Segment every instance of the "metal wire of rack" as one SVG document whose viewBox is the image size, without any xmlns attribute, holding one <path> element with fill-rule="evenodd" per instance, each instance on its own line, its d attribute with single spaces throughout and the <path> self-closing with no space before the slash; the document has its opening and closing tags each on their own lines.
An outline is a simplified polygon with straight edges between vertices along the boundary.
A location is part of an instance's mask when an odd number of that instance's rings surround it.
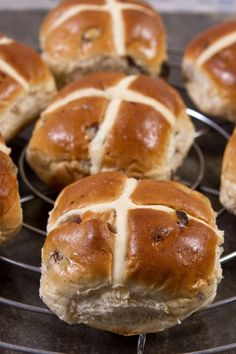
<svg viewBox="0 0 236 354">
<path fill-rule="evenodd" d="M 205 170 L 205 164 L 204 155 L 198 143 L 198 138 L 201 137 L 209 132 L 209 130 L 213 130 L 226 140 L 228 140 L 229 135 L 223 127 L 204 115 L 192 109 L 188 108 L 187 113 L 197 122 L 203 123 L 204 127 L 200 129 L 196 132 L 195 141 L 193 148 L 194 153 L 199 165 L 198 173 L 194 181 L 190 181 L 184 180 L 176 176 L 172 178 L 180 181 L 193 189 L 199 189 L 200 191 L 219 197 L 219 192 L 218 190 L 202 184 Z M 38 198 L 44 202 L 52 206 L 54 203 L 54 199 L 50 197 L 53 193 L 53 191 L 39 190 L 29 178 L 25 168 L 27 162 L 25 161 L 26 148 L 24 148 L 21 153 L 18 166 L 20 175 L 24 183 L 30 191 L 31 193 L 21 198 L 22 205 Z M 25 311 L 33 312 L 40 315 L 51 316 L 55 316 L 50 310 L 44 307 L 30 305 L 30 304 L 19 302 L 6 298 L 0 297 L 0 306 L 10 306 Z M 12 344 L 6 342 L 0 341 L 0 348 L 13 352 L 45 354 L 67 354 L 52 351 L 48 351 Z M 40 267 L 38 267 L 3 256 L 0 253 L 0 262 L 8 264 L 19 269 L 25 269 L 32 272 L 39 273 L 41 272 Z M 198 354 L 219 353 L 229 351 L 236 349 L 236 342 L 224 345 L 199 351 L 184 353 L 185 354 Z M 206 312 L 229 305 L 236 302 L 236 296 L 215 302 L 199 312 Z M 147 341 L 147 336 L 144 334 L 140 334 L 138 339 L 137 348 L 137 354 L 144 354 Z M 42 236 L 46 236 L 46 231 L 28 223 L 24 222 L 23 227 Z M 224 256 L 220 260 L 222 265 L 236 258 L 236 250 Z M 171 70 L 179 69 L 179 65 L 178 60 L 180 56 L 179 51 L 171 51 L 172 59 L 178 63 L 175 65 L 171 65 Z M 225 212 L 224 207 L 218 211 L 217 215 L 218 219 Z M 183 86 L 179 82 L 171 81 L 178 88 L 182 90 Z"/>
</svg>

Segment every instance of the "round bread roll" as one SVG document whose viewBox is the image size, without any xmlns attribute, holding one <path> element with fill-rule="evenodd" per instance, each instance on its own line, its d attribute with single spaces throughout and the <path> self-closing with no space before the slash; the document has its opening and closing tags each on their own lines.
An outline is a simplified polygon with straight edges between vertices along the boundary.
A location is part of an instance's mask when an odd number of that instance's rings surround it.
<svg viewBox="0 0 236 354">
<path fill-rule="evenodd" d="M 64 189 L 59 196 L 51 213 L 48 224 L 48 234 L 42 252 L 42 274 L 40 288 L 40 297 L 57 316 L 68 323 L 84 323 L 96 328 L 126 335 L 161 331 L 177 324 L 194 312 L 212 302 L 216 294 L 217 284 L 221 278 L 221 269 L 219 261 L 221 250 L 219 246 L 223 240 L 223 233 L 219 231 L 215 223 L 215 216 L 208 198 L 178 183 L 152 180 L 136 180 L 118 172 L 106 172 L 80 180 Z"/>
<path fill-rule="evenodd" d="M 122 71 L 130 74 L 144 72 L 154 74 L 159 74 L 167 58 L 165 29 L 160 16 L 154 9 L 143 0 L 68 0 L 60 3 L 46 18 L 42 26 L 40 36 L 41 45 L 44 52 L 43 56 L 57 78 L 59 85 L 70 82 L 83 74 L 98 71 Z"/>
<path fill-rule="evenodd" d="M 22 225 L 22 210 L 20 204 L 20 198 L 18 190 L 18 185 L 16 177 L 16 168 L 13 163 L 9 155 L 11 150 L 7 148 L 0 133 L 0 244 L 8 240 L 14 236 L 20 229 Z"/>
<path fill-rule="evenodd" d="M 22 128 L 35 118 L 49 103 L 51 98 L 55 92 L 55 82 L 49 70 L 38 54 L 31 48 L 6 37 L 0 33 L 0 130 L 5 141 L 12 139 Z"/>
<path fill-rule="evenodd" d="M 224 153 L 222 169 L 221 180 L 220 196 L 220 200 L 226 209 L 236 215 L 236 161 L 235 157 L 236 151 L 236 128 L 228 142 Z"/>
<path fill-rule="evenodd" d="M 217 116 L 236 122 L 236 21 L 225 23 L 211 28 L 199 35 L 190 42 L 185 52 L 183 62 L 183 73 L 188 93 L 199 109 L 206 113 Z"/>
<path fill-rule="evenodd" d="M 158 179 L 169 179 L 172 173 L 182 162 L 194 139 L 194 127 L 185 111 L 185 105 L 177 92 L 162 80 L 142 75 L 136 76 L 127 76 L 121 73 L 96 73 L 87 76 L 69 85 L 57 94 L 49 107 L 45 110 L 37 123 L 27 150 L 27 158 L 29 163 L 39 177 L 45 182 L 55 188 L 59 188 L 85 176 L 108 170 L 121 170 L 126 172 L 128 176 L 153 178 Z"/>
</svg>

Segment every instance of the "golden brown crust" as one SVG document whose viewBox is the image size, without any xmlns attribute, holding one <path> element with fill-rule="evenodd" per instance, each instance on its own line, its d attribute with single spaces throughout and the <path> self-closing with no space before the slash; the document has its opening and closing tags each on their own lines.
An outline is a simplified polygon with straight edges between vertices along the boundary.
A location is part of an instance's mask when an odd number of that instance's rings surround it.
<svg viewBox="0 0 236 354">
<path fill-rule="evenodd" d="M 152 288 L 160 289 L 160 293 L 165 295 L 169 298 L 181 296 L 192 296 L 193 293 L 198 293 L 202 288 L 207 286 L 207 283 L 212 283 L 215 276 L 214 272 L 215 264 L 215 252 L 217 245 L 217 237 L 214 231 L 208 227 L 194 220 L 189 220 L 185 225 L 181 225 L 178 217 L 175 212 L 171 214 L 150 209 L 129 210 L 129 235 L 127 256 L 126 277 L 127 284 L 150 286 Z M 156 191 L 152 194 L 156 195 Z"/>
<path fill-rule="evenodd" d="M 54 97 L 52 101 L 52 103 L 59 101 L 75 91 L 88 88 L 92 88 L 100 90 L 105 90 L 111 87 L 116 85 L 121 79 L 125 77 L 125 74 L 118 72 L 108 73 L 100 72 L 96 72 L 98 73 L 86 75 L 86 77 L 80 79 L 74 82 L 69 84 L 59 91 Z"/>
<path fill-rule="evenodd" d="M 51 74 L 50 74 L 49 70 L 38 54 L 31 48 L 21 43 L 14 41 L 6 45 L 0 45 L 0 58 L 6 62 L 10 65 L 31 85 L 36 85 L 48 80 L 48 81 L 52 80 Z"/>
<path fill-rule="evenodd" d="M 11 139 L 30 122 L 37 117 L 50 101 L 50 99 L 55 93 L 55 82 L 46 64 L 36 52 L 31 48 L 6 37 L 0 33 L 0 121 L 0 129 L 6 141 Z"/>
<path fill-rule="evenodd" d="M 229 102 L 235 102 L 236 96 L 236 92 L 235 88 L 236 82 L 236 42 L 222 49 L 205 62 L 202 66 L 204 73 L 206 73 L 217 89 L 220 90 L 219 95 L 221 98 L 229 100 Z M 231 33 L 236 32 L 236 21 L 231 21 L 214 26 L 205 31 L 192 40 L 187 47 L 185 53 L 184 57 L 184 61 L 191 61 L 195 62 L 200 55 L 211 45 L 215 43 L 219 39 L 230 34 Z"/>
<path fill-rule="evenodd" d="M 61 3 L 51 11 L 48 13 L 42 24 L 40 34 L 43 38 L 44 37 L 44 33 L 46 33 L 48 29 L 61 14 L 66 10 L 72 6 L 80 4 L 105 5 L 105 0 L 63 0 L 65 1 L 61 1 Z"/>
<path fill-rule="evenodd" d="M 236 215 L 236 163 L 235 159 L 236 147 L 236 130 L 235 128 L 226 146 L 223 158 L 221 174 L 220 198 L 222 205 L 230 212 Z"/>
<path fill-rule="evenodd" d="M 157 100 L 166 106 L 175 114 L 177 118 L 180 113 L 186 109 L 185 105 L 182 98 L 176 90 L 162 79 L 159 78 L 151 79 L 146 75 L 139 75 L 137 79 L 130 85 L 130 89 L 139 92 L 144 95 Z"/>
<path fill-rule="evenodd" d="M 37 123 L 29 145 L 27 154 L 29 163 L 43 181 L 57 188 L 63 186 L 91 173 L 93 169 L 90 147 L 99 132 L 106 116 L 109 121 L 114 120 L 110 128 L 106 130 L 102 150 L 101 163 L 98 171 L 109 169 L 126 171 L 129 176 L 159 178 L 165 179 L 169 177 L 172 163 L 169 152 L 170 149 L 178 149 L 175 142 L 175 135 L 181 134 L 181 129 L 188 131 L 189 140 L 193 140 L 193 126 L 185 111 L 185 106 L 178 93 L 161 79 L 141 75 L 132 77 L 119 73 L 96 73 L 87 76 L 69 85 L 59 92 L 51 103 L 58 104 L 64 99 L 83 90 L 92 89 L 82 97 L 72 100 L 53 110 L 45 111 Z M 130 78 L 132 83 L 126 88 L 135 98 L 129 98 L 125 102 L 124 90 L 118 88 L 119 84 Z M 182 142 L 180 148 L 179 166 L 191 143 Z M 110 111 L 109 116 L 107 114 L 110 103 L 121 98 L 117 111 Z M 67 167 L 63 169 L 53 171 L 55 164 L 67 162 Z M 163 105 L 168 112 L 158 110 L 155 106 Z M 77 162 L 76 168 L 71 166 Z M 172 121 L 168 118 L 170 114 Z M 112 88 L 113 91 L 106 91 Z"/>
<path fill-rule="evenodd" d="M 158 181 L 148 180 L 140 181 L 137 187 L 131 197 L 132 201 L 137 204 L 146 205 L 155 205 L 153 204 L 165 205 L 172 208 L 176 210 L 184 210 L 189 214 L 204 221 L 213 226 L 214 226 L 215 222 L 215 216 L 210 203 L 208 199 L 203 195 L 184 186 L 184 185 L 177 182 L 169 181 L 171 182 L 165 181 L 166 182 Z"/>
<path fill-rule="evenodd" d="M 41 44 L 45 53 L 45 57 L 55 74 L 59 76 L 71 71 L 71 63 L 80 62 L 84 62 L 89 59 L 101 56 L 114 58 L 115 57 L 131 57 L 134 62 L 148 72 L 159 73 L 162 64 L 166 59 L 166 38 L 164 26 L 160 16 L 154 9 L 144 1 L 134 0 L 130 1 L 126 0 L 116 2 L 119 4 L 128 4 L 143 7 L 148 12 L 138 11 L 135 9 L 124 9 L 122 12 L 122 25 L 124 28 L 124 35 L 121 31 L 119 34 L 124 42 L 124 53 L 120 54 L 117 49 L 113 32 L 113 20 L 110 11 L 87 10 L 76 14 L 58 26 L 53 27 L 58 19 L 69 9 L 79 5 L 89 5 L 103 6 L 109 4 L 105 1 L 101 0 L 88 1 L 84 0 L 71 1 L 69 0 L 61 3 L 48 14 L 42 25 L 40 33 Z M 117 29 L 117 22 L 114 25 Z"/>
<path fill-rule="evenodd" d="M 70 161 L 76 160 L 89 161 L 88 149 L 88 145 L 91 139 L 88 132 L 90 127 L 98 127 L 101 123 L 104 117 L 108 102 L 105 98 L 90 97 L 92 98 L 86 98 L 75 101 L 59 110 L 57 110 L 46 116 L 40 119 L 37 123 L 31 139 L 29 148 L 33 150 L 39 150 L 39 152 L 42 156 L 46 156 L 54 161 L 61 161 L 65 160 Z"/>
<path fill-rule="evenodd" d="M 148 69 L 146 71 L 160 73 L 161 64 L 166 61 L 167 57 L 166 52 L 167 51 L 166 44 L 166 37 L 165 32 L 164 25 L 160 16 L 157 12 L 151 17 L 146 14 L 131 10 L 125 10 L 123 14 L 125 26 L 126 39 L 127 47 L 127 55 L 134 59 L 141 67 Z M 159 70 L 157 70 L 157 66 L 159 66 Z"/>
<path fill-rule="evenodd" d="M 1 208 L 0 208 L 2 216 L 6 214 L 8 211 L 11 205 L 14 201 L 17 190 L 17 186 L 14 172 L 12 163 L 9 157 L 4 153 L 0 151 L 0 162 L 1 166 L 0 170 L 1 176 L 0 190 L 1 198 L 0 197 L 1 204 Z"/>
<path fill-rule="evenodd" d="M 236 129 L 234 129 L 233 133 L 230 138 L 226 146 L 225 152 L 224 153 L 222 169 L 222 178 L 227 180 L 231 182 L 232 183 L 236 183 L 236 161 L 235 157 L 236 149 Z"/>
<path fill-rule="evenodd" d="M 223 91 L 221 96 L 229 97 L 235 100 L 236 98 L 235 85 L 236 87 L 236 43 L 222 50 L 204 64 L 205 69 L 210 73 L 211 73 L 211 77 L 216 85 L 221 85 Z M 236 22 L 235 24 L 235 32 L 236 30 Z M 228 89 L 225 93 L 224 91 L 224 90 Z"/>
<path fill-rule="evenodd" d="M 232 32 L 236 31 L 236 21 L 230 21 L 232 22 L 227 22 L 215 25 L 201 33 L 196 36 L 188 45 L 185 52 L 186 57 L 195 59 L 198 58 L 201 53 L 217 40 L 227 35 Z"/>
<path fill-rule="evenodd" d="M 126 178 L 124 174 L 117 172 L 105 172 L 94 176 L 90 176 L 74 183 L 70 185 L 63 189 L 59 196 L 55 207 L 52 212 L 50 216 L 50 222 L 54 223 L 60 216 L 72 209 L 76 209 L 95 204 L 110 202 L 118 198 L 122 192 Z"/>
<path fill-rule="evenodd" d="M 0 144 L 4 144 L 4 140 L 1 133 L 0 134 Z"/>
<path fill-rule="evenodd" d="M 77 60 L 78 58 L 82 61 L 98 53 L 115 55 L 115 50 L 112 43 L 111 20 L 104 11 L 98 14 L 96 11 L 86 11 L 74 17 L 58 28 L 46 35 L 45 43 L 43 41 L 43 48 L 48 57 L 58 62 L 67 62 Z M 95 29 L 99 32 L 99 39 L 91 46 L 89 41 L 83 38 L 89 35 L 82 35 L 89 29 L 94 27 L 94 23 L 96 23 Z"/>
<path fill-rule="evenodd" d="M 0 71 L 0 111 L 4 111 L 5 110 L 7 105 L 8 105 L 16 99 L 18 95 L 24 91 L 23 87 L 17 82 L 12 78 L 4 72 Z"/>
<path fill-rule="evenodd" d="M 137 284 L 154 289 L 160 289 L 172 296 L 183 296 L 197 292 L 216 276 L 215 271 L 216 248 L 219 241 L 214 214 L 208 199 L 199 193 L 175 182 L 164 182 L 149 180 L 143 180 L 138 183 L 130 197 L 126 195 L 127 201 L 123 201 L 126 208 L 129 200 L 133 202 L 133 206 L 128 207 L 127 215 L 128 221 L 128 233 L 127 244 L 125 285 L 135 287 Z M 74 262 L 73 252 L 80 254 L 81 245 L 77 246 L 78 237 L 74 243 L 74 229 L 79 230 L 84 227 L 88 236 L 87 223 L 96 220 L 104 225 L 114 232 L 119 229 L 116 223 L 116 212 L 111 218 L 115 218 L 110 224 L 111 216 L 111 211 L 114 207 L 109 207 L 109 203 L 114 202 L 123 194 L 128 180 L 123 173 L 107 172 L 85 178 L 67 187 L 62 191 L 50 216 L 49 229 L 56 227 L 49 235 L 46 245 L 58 250 L 69 249 L 70 255 L 65 255 Z M 93 212 L 93 205 L 101 206 L 108 203 L 107 212 Z M 65 214 L 69 215 L 61 225 L 58 221 Z M 169 210 L 155 210 L 155 206 L 172 208 Z M 58 239 L 61 247 L 49 245 Z M 88 211 L 80 215 L 79 210 L 84 208 Z M 48 262 L 49 253 L 46 249 L 46 261 Z M 78 215 L 69 213 L 78 209 Z M 89 275 L 94 271 L 90 268 Z M 122 236 L 117 234 L 117 238 Z M 80 273 L 78 268 L 78 277 Z"/>
<path fill-rule="evenodd" d="M 48 279 L 57 282 L 57 284 L 63 283 L 63 285 L 68 284 L 68 286 L 80 284 L 82 286 L 86 286 L 87 283 L 94 285 L 102 283 L 107 284 L 111 284 L 113 259 L 114 235 L 108 229 L 107 225 L 101 221 L 92 219 L 81 224 L 74 222 L 62 225 L 49 234 L 44 245 L 43 252 L 43 260 L 48 265 Z M 58 264 L 58 267 L 53 267 L 53 271 L 50 273 L 50 265 Z M 96 274 L 93 273 L 96 268 Z"/>
<path fill-rule="evenodd" d="M 164 163 L 163 161 L 168 153 L 171 130 L 169 124 L 160 113 L 151 108 L 146 105 L 133 103 L 124 102 L 121 106 L 117 116 L 115 124 L 107 137 L 105 148 L 104 157 L 102 163 L 105 168 L 125 171 L 128 176 L 142 177 L 144 175 L 144 171 L 150 170 L 150 166 L 160 166 Z"/>
<path fill-rule="evenodd" d="M 4 242 L 11 238 L 20 229 L 22 222 L 22 212 L 20 204 L 20 199 L 18 189 L 18 185 L 16 177 L 16 171 L 11 159 L 8 155 L 1 151 L 0 152 L 0 243 Z M 0 144 L 4 143 L 0 134 Z"/>
</svg>

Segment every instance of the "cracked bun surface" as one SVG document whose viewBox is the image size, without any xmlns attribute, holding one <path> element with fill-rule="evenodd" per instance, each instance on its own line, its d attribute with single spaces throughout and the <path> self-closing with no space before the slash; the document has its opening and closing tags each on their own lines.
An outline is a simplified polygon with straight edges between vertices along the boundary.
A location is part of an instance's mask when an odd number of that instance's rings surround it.
<svg viewBox="0 0 236 354">
<path fill-rule="evenodd" d="M 194 139 L 194 127 L 186 112 L 186 106 L 177 91 L 161 79 L 142 75 L 127 75 L 120 73 L 101 73 L 91 74 L 69 85 L 59 92 L 50 105 L 42 114 L 36 125 L 27 150 L 27 160 L 38 176 L 46 183 L 56 188 L 60 188 L 85 176 L 103 171 L 119 170 L 124 171 L 129 177 L 164 179 L 169 179 L 171 175 L 182 163 Z"/>
<path fill-rule="evenodd" d="M 42 24 L 40 38 L 44 59 L 49 65 L 60 85 L 70 82 L 87 73 L 99 71 L 122 71 L 130 74 L 143 72 L 158 75 L 162 70 L 162 66 L 167 58 L 165 29 L 161 17 L 153 7 L 146 2 L 141 0 L 68 0 L 62 2 L 50 12 Z"/>
<path fill-rule="evenodd" d="M 1 135 L 0 133 L 0 244 L 3 243 L 13 237 L 20 229 L 22 225 L 22 210 L 20 204 L 20 198 L 18 190 L 18 185 L 16 177 L 16 168 L 13 163 L 9 155 L 10 153 L 10 149 L 6 147 Z"/>
<path fill-rule="evenodd" d="M 236 215 L 236 162 L 235 158 L 236 148 L 236 129 L 234 129 L 233 133 L 228 142 L 225 150 L 223 160 L 221 177 L 220 200 L 223 205 L 227 210 Z"/>
<path fill-rule="evenodd" d="M 42 299 L 57 316 L 68 323 L 84 323 L 93 327 L 124 335 L 133 335 L 141 333 L 158 332 L 177 324 L 194 312 L 212 302 L 216 294 L 217 284 L 221 278 L 221 270 L 219 259 L 221 251 L 220 246 L 223 241 L 223 233 L 218 230 L 215 221 L 215 214 L 208 199 L 201 194 L 175 182 L 151 180 L 136 180 L 118 172 L 106 172 L 85 178 L 65 188 L 60 194 L 50 215 L 48 225 L 48 235 L 42 250 L 42 273 L 40 287 L 40 295 Z"/>
<path fill-rule="evenodd" d="M 210 28 L 193 39 L 186 48 L 183 61 L 183 74 L 187 90 L 189 95 L 198 108 L 202 110 L 203 112 L 236 122 L 236 21 L 223 23 Z"/>
<path fill-rule="evenodd" d="M 0 130 L 5 141 L 7 141 L 15 137 L 17 133 L 38 116 L 41 112 L 49 103 L 52 97 L 55 93 L 55 82 L 48 68 L 39 55 L 31 48 L 23 44 L 13 40 L 0 33 Z"/>
</svg>

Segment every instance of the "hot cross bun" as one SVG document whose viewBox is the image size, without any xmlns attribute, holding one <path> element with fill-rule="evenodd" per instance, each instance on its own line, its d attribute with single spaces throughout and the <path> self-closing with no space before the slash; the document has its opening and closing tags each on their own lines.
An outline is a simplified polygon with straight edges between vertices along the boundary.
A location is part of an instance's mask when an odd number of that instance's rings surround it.
<svg viewBox="0 0 236 354">
<path fill-rule="evenodd" d="M 54 80 L 46 65 L 35 51 L 26 45 L 16 42 L 0 33 L 0 130 L 6 142 L 11 139 L 27 124 L 39 115 L 42 110 L 48 105 L 53 94 L 55 94 L 55 85 Z"/>
<path fill-rule="evenodd" d="M 84 323 L 97 328 L 126 335 L 161 331 L 178 323 L 197 310 L 209 304 L 215 297 L 217 284 L 221 278 L 221 270 L 219 259 L 221 251 L 219 247 L 223 240 L 223 233 L 218 230 L 215 221 L 215 216 L 208 198 L 176 182 L 149 180 L 136 180 L 118 172 L 105 172 L 81 180 L 65 188 L 58 197 L 48 223 L 48 234 L 42 252 L 42 273 L 40 289 L 41 298 L 61 319 L 69 323 Z"/>
<path fill-rule="evenodd" d="M 194 139 L 194 127 L 185 111 L 185 106 L 179 94 L 163 80 L 142 75 L 134 76 L 127 76 L 121 73 L 96 73 L 87 76 L 69 85 L 58 93 L 49 107 L 45 110 L 37 123 L 27 151 L 27 158 L 31 166 L 42 180 L 54 187 L 64 186 L 84 176 L 107 170 L 121 170 L 126 172 L 128 176 L 164 179 L 170 178 L 171 174 L 182 162 Z"/>
<path fill-rule="evenodd" d="M 0 244 L 8 240 L 12 237 L 18 232 L 22 225 L 22 212 L 20 204 L 20 199 L 18 189 L 18 185 L 16 177 L 16 168 L 13 163 L 9 155 L 10 153 L 10 149 L 6 147 L 6 146 L 0 133 Z"/>
<path fill-rule="evenodd" d="M 236 21 L 231 21 L 213 27 L 204 32 L 191 41 L 186 50 L 183 61 L 183 73 L 188 93 L 194 102 L 203 112 L 224 118 L 236 122 Z"/>
<path fill-rule="evenodd" d="M 220 199 L 222 204 L 231 212 L 236 215 L 236 161 L 235 157 L 236 151 L 236 129 L 235 129 L 227 144 L 224 154 L 223 161 L 221 177 Z"/>
<path fill-rule="evenodd" d="M 165 28 L 159 15 L 150 4 L 149 6 L 145 1 L 137 0 L 68 0 L 63 2 L 50 12 L 43 23 L 41 30 L 40 39 L 44 58 L 54 73 L 60 84 L 67 83 L 86 73 L 98 71 L 123 71 L 130 74 L 143 72 L 157 75 L 161 72 L 162 64 L 167 60 Z"/>
</svg>

